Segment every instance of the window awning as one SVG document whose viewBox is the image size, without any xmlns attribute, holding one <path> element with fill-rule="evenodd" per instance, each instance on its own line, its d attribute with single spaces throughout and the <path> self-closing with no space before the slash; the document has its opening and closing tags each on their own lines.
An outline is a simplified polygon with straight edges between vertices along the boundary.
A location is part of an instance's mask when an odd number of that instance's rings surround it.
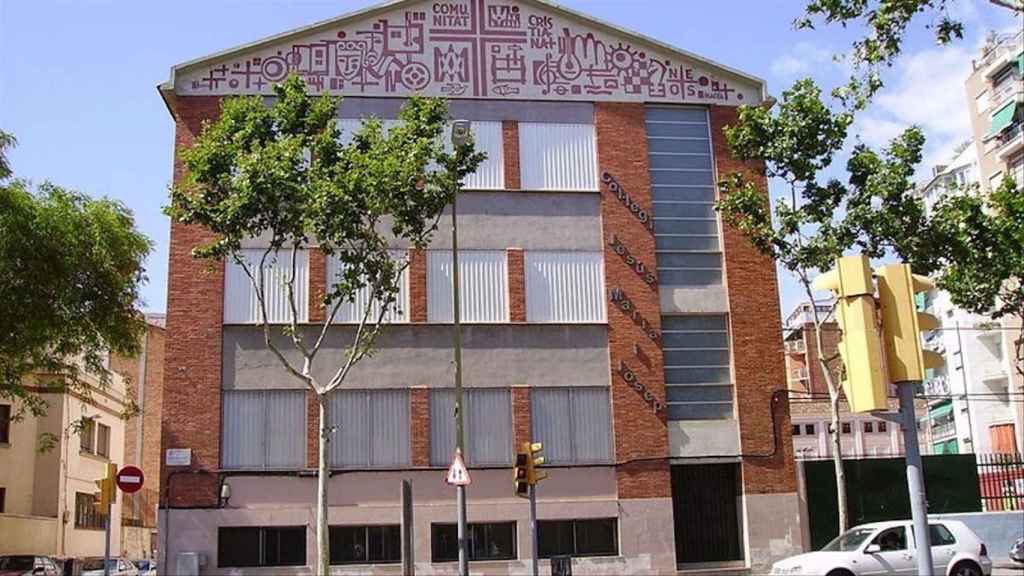
<svg viewBox="0 0 1024 576">
<path fill-rule="evenodd" d="M 985 137 L 990 137 L 999 133 L 1012 124 L 1016 110 L 1017 105 L 1017 101 L 1011 101 L 993 115 L 991 127 Z"/>
<path fill-rule="evenodd" d="M 1019 73 L 1024 77 L 1024 50 L 1017 56 L 1017 65 Z"/>
</svg>

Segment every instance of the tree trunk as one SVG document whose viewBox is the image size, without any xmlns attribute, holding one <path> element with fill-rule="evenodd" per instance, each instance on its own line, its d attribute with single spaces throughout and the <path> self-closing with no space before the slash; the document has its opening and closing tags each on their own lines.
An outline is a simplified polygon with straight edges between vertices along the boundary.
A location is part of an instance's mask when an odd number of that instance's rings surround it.
<svg viewBox="0 0 1024 576">
<path fill-rule="evenodd" d="M 330 429 L 328 423 L 328 398 L 326 394 L 317 394 L 319 409 L 319 436 L 318 459 L 317 535 L 317 574 L 325 575 L 330 573 L 329 548 L 328 496 L 329 468 L 328 462 L 329 456 Z"/>
<path fill-rule="evenodd" d="M 833 460 L 836 482 L 838 522 L 839 533 L 841 534 L 849 528 L 845 475 L 841 447 L 841 424 L 839 416 L 839 392 L 830 390 L 831 424 L 830 439 L 832 443 Z"/>
</svg>

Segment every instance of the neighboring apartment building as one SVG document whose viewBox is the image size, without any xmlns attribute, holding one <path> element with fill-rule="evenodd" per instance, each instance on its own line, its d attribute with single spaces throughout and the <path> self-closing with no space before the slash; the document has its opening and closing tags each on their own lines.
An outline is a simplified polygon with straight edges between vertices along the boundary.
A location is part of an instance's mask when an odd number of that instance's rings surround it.
<svg viewBox="0 0 1024 576">
<path fill-rule="evenodd" d="M 1015 376 L 1013 365 L 1015 354 L 1006 329 L 1016 325 L 1015 321 L 994 321 L 989 317 L 971 313 L 954 305 L 947 293 L 935 289 L 920 299 L 922 307 L 939 320 L 940 328 L 925 335 L 925 346 L 943 355 L 945 359 L 944 366 L 929 372 L 930 376 L 924 384 L 924 391 L 928 399 L 929 411 L 923 415 L 931 432 L 932 450 L 936 453 L 1012 453 L 1022 450 L 1021 425 L 1015 421 L 1022 398 L 1010 392 L 1020 389 L 1011 386 Z M 929 212 L 943 196 L 978 185 L 977 147 L 969 145 L 961 149 L 949 165 L 934 167 L 932 177 L 918 192 Z"/>
<path fill-rule="evenodd" d="M 459 198 L 459 233 L 469 467 L 473 481 L 468 493 L 474 564 L 489 573 L 524 572 L 532 555 L 526 502 L 514 496 L 511 474 L 514 446 L 527 439 L 544 442 L 550 477 L 538 487 L 540 556 L 573 554 L 575 573 L 667 573 L 683 567 L 768 567 L 771 561 L 802 549 L 786 392 L 775 267 L 736 231 L 721 225 L 713 206 L 718 175 L 745 167 L 730 156 L 721 129 L 736 119 L 736 106 L 764 102 L 765 85 L 754 77 L 539 0 L 404 0 L 375 7 L 177 66 L 160 90 L 175 121 L 178 150 L 191 144 L 204 120 L 216 118 L 223 96 L 266 93 L 293 70 L 317 93 L 344 94 L 340 125 L 347 130 L 368 114 L 393 120 L 404 97 L 417 92 L 448 96 L 453 117 L 471 119 L 478 147 L 489 155 Z M 317 411 L 309 393 L 285 374 L 265 348 L 250 305 L 254 296 L 235 266 L 193 260 L 190 250 L 212 236 L 201 229 L 172 224 L 163 430 L 165 507 L 160 510 L 165 567 L 193 557 L 203 573 L 224 574 L 255 567 L 302 572 L 315 563 L 314 511 Z M 442 481 L 453 451 L 451 231 L 446 217 L 428 250 L 407 252 L 411 262 L 399 307 L 374 356 L 362 362 L 332 400 L 338 430 L 331 449 L 332 561 L 353 572 L 396 571 L 401 479 L 413 479 L 417 572 L 455 573 L 455 491 Z M 312 295 L 326 287 L 335 264 L 315 249 L 298 261 Z M 354 327 L 341 318 L 321 355 L 330 357 Z M 306 319 L 317 322 L 322 312 L 311 300 Z"/>
<path fill-rule="evenodd" d="M 810 303 L 804 302 L 795 307 L 785 321 L 784 347 L 786 355 L 787 383 L 790 397 L 791 429 L 795 457 L 799 459 L 829 458 L 833 452 L 831 434 L 831 413 L 828 386 L 818 360 L 813 315 Z M 897 426 L 868 414 L 852 414 L 844 400 L 840 400 L 840 442 L 842 455 L 849 457 L 882 457 L 903 455 L 902 431 Z M 829 320 L 823 324 L 822 340 L 825 358 L 836 356 L 841 333 L 837 322 Z M 829 365 L 833 380 L 839 386 L 842 374 L 842 362 L 837 358 Z M 832 306 L 829 302 L 816 302 L 820 319 L 827 318 Z M 928 453 L 928 431 L 921 425 L 919 437 L 923 452 Z M 899 408 L 895 399 L 890 399 L 890 409 L 895 412 Z M 919 412 L 926 410 L 925 402 L 916 402 Z"/>
<path fill-rule="evenodd" d="M 111 462 L 120 466 L 138 462 L 127 433 L 144 418 L 147 425 L 159 430 L 159 403 L 144 405 L 139 401 L 141 390 L 161 389 L 162 368 L 152 364 L 162 361 L 162 351 L 149 353 L 145 379 L 135 379 L 142 367 L 135 360 L 111 356 L 108 367 L 112 370 L 109 386 L 102 387 L 97 379 L 90 377 L 91 391 L 87 397 L 76 393 L 45 393 L 43 388 L 36 385 L 47 405 L 45 416 L 11 419 L 21 408 L 18 403 L 0 399 L 0 553 L 33 553 L 69 558 L 104 555 L 104 518 L 93 509 L 95 482 L 106 474 L 106 465 Z M 134 501 L 120 493 L 112 509 L 112 550 L 133 558 L 152 557 L 153 508 L 149 512 L 147 521 L 132 508 Z M 148 343 L 161 338 L 163 329 L 149 325 Z M 155 459 L 159 453 L 159 436 L 146 438 Z M 125 415 L 131 412 L 133 400 L 144 411 L 126 420 Z M 151 462 L 152 475 L 146 484 L 159 482 L 158 468 Z M 38 383 L 45 380 L 45 375 L 35 375 L 29 380 Z"/>
</svg>

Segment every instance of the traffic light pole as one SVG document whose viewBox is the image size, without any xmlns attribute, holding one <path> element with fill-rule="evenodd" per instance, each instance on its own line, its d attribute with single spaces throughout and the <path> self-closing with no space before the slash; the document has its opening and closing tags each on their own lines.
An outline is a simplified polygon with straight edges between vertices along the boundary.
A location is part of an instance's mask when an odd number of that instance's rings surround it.
<svg viewBox="0 0 1024 576">
<path fill-rule="evenodd" d="M 453 296 L 454 352 L 455 374 L 455 407 L 456 452 L 460 455 L 464 453 L 464 434 L 463 401 L 460 308 L 460 288 L 456 207 L 458 190 L 452 198 L 452 262 Z M 464 485 L 458 485 L 456 489 L 457 493 L 457 524 L 459 575 L 464 576 L 469 576 L 468 560 L 467 515 L 466 491 Z"/>
<path fill-rule="evenodd" d="M 110 576 L 110 563 L 111 541 L 112 509 L 112 499 L 108 499 L 105 514 L 105 541 L 104 564 L 104 576 Z"/>
<path fill-rule="evenodd" d="M 928 524 L 927 502 L 924 482 L 922 458 L 920 453 L 914 402 L 914 382 L 897 383 L 900 415 L 902 420 L 907 470 L 907 481 L 914 531 L 914 538 L 916 550 L 917 570 L 918 574 L 933 574 L 934 571 Z"/>
<path fill-rule="evenodd" d="M 531 485 L 529 489 L 530 527 L 530 534 L 532 546 L 531 572 L 532 576 L 539 576 L 538 559 L 539 555 L 537 527 L 536 500 L 536 485 Z"/>
</svg>

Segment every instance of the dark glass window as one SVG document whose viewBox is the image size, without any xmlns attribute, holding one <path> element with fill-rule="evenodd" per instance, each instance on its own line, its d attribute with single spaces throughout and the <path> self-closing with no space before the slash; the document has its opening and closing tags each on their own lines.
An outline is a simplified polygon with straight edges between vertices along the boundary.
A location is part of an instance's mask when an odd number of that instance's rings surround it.
<svg viewBox="0 0 1024 576">
<path fill-rule="evenodd" d="M 792 426 L 792 435 L 795 436 L 799 436 L 801 433 L 801 429 L 800 425 L 796 424 L 795 424 L 793 425 Z"/>
<path fill-rule="evenodd" d="M 930 543 L 932 547 L 952 545 L 956 544 L 956 540 L 952 533 L 944 525 L 938 524 L 930 524 L 929 527 Z M 910 531 L 916 542 L 916 533 L 913 526 L 910 526 Z"/>
<path fill-rule="evenodd" d="M 887 423 L 883 421 L 882 422 L 878 422 L 878 432 L 883 433 L 883 432 L 887 432 Z"/>
<path fill-rule="evenodd" d="M 100 515 L 95 508 L 95 504 L 96 500 L 94 495 L 90 493 L 76 493 L 75 528 L 98 529 L 105 529 L 105 521 L 104 516 Z"/>
<path fill-rule="evenodd" d="M 617 520 L 613 518 L 600 519 L 542 521 L 538 523 L 538 541 L 540 557 L 547 558 L 560 555 L 581 556 L 612 556 L 618 554 L 617 530 Z"/>
<path fill-rule="evenodd" d="M 218 532 L 218 566 L 223 567 L 295 566 L 302 566 L 306 564 L 306 528 L 301 526 L 295 527 L 221 527 Z"/>
<path fill-rule="evenodd" d="M 98 424 L 97 429 L 97 433 L 96 454 L 105 457 L 109 457 L 110 453 L 110 427 L 103 424 Z"/>
<path fill-rule="evenodd" d="M 502 522 L 500 523 L 491 523 L 469 524 L 468 528 L 470 544 L 470 560 L 510 560 L 516 558 L 516 522 Z M 456 561 L 458 557 L 458 547 L 457 526 L 453 524 L 432 524 L 431 531 L 432 561 L 437 562 Z"/>
<path fill-rule="evenodd" d="M 7 404 L 0 404 L 0 443 L 7 444 L 10 442 L 10 431 L 11 409 L 11 405 Z"/>
<path fill-rule="evenodd" d="M 397 563 L 401 561 L 401 552 L 400 525 L 387 525 L 383 526 L 330 526 L 330 564 L 385 563 Z"/>
<path fill-rule="evenodd" d="M 815 426 L 814 424 L 805 424 L 804 427 L 804 433 L 807 435 L 813 435 L 816 433 Z"/>
<path fill-rule="evenodd" d="M 0 513 L 5 513 L 5 505 L 6 487 L 0 487 Z"/>
<path fill-rule="evenodd" d="M 842 434 L 850 434 L 852 430 L 851 425 L 849 422 L 844 422 L 841 424 L 841 428 Z"/>
<path fill-rule="evenodd" d="M 874 423 L 870 421 L 867 421 L 863 422 L 863 431 L 866 433 L 873 433 L 874 431 Z"/>
<path fill-rule="evenodd" d="M 95 453 L 95 443 L 94 439 L 95 433 L 95 424 L 93 420 L 89 419 L 83 419 L 79 430 L 80 440 L 80 448 L 81 452 L 90 453 Z"/>
</svg>

